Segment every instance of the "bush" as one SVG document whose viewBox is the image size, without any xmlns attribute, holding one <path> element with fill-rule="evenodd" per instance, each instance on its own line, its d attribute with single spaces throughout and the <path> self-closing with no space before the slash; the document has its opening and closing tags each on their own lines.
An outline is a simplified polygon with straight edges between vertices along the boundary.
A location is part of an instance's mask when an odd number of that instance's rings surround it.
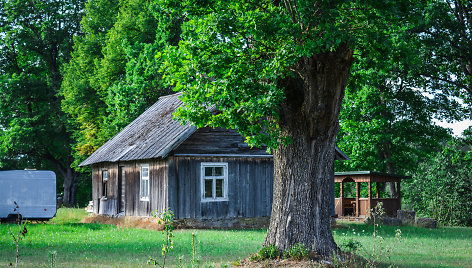
<svg viewBox="0 0 472 268">
<path fill-rule="evenodd" d="M 278 248 L 274 245 L 269 244 L 269 245 L 262 247 L 259 252 L 254 254 L 250 256 L 250 261 L 259 261 L 267 259 L 275 259 L 279 257 L 279 252 Z"/>
<path fill-rule="evenodd" d="M 444 225 L 459 225 L 472 226 L 472 153 L 470 145 L 460 140 L 456 140 L 447 146 L 429 161 L 420 165 L 419 172 L 413 176 L 412 180 L 407 186 L 404 192 L 407 202 L 420 215 L 430 217 Z"/>
<path fill-rule="evenodd" d="M 259 251 L 259 255 L 260 255 L 262 259 L 275 259 L 279 256 L 279 252 L 278 248 L 274 245 L 268 244 L 270 245 L 268 245 L 264 247 Z"/>
<path fill-rule="evenodd" d="M 303 244 L 299 243 L 293 245 L 283 253 L 285 259 L 286 258 L 290 258 L 298 260 L 304 259 L 304 258 L 308 257 L 308 256 L 310 249 Z"/>
<path fill-rule="evenodd" d="M 358 241 L 355 240 L 351 238 L 348 240 L 343 242 L 340 246 L 344 251 L 352 252 L 355 253 L 360 249 L 362 248 L 362 244 Z"/>
</svg>

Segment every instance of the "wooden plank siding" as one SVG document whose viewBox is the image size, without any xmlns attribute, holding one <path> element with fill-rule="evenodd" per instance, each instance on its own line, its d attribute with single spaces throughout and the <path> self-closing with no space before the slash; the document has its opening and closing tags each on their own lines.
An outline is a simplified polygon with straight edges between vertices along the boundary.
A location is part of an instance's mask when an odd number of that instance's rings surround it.
<svg viewBox="0 0 472 268">
<path fill-rule="evenodd" d="M 100 163 L 93 166 L 92 179 L 93 191 L 92 196 L 94 204 L 94 212 L 99 214 L 106 215 L 115 215 L 116 213 L 118 202 L 117 204 L 118 187 L 117 189 L 118 179 L 118 166 L 114 163 Z M 105 169 L 108 173 L 107 188 L 107 196 L 105 199 L 103 196 L 103 192 L 102 173 Z"/>
<path fill-rule="evenodd" d="M 92 178 L 93 190 L 92 196 L 94 203 L 94 213 L 106 215 L 116 215 L 119 211 L 119 202 L 121 197 L 118 191 L 118 166 L 122 167 L 125 175 L 123 179 L 124 183 L 123 195 L 125 198 L 125 205 L 124 209 L 125 215 L 132 216 L 150 216 L 153 211 L 157 210 L 161 213 L 168 205 L 168 187 L 167 183 L 168 179 L 168 165 L 166 160 L 160 160 L 153 159 L 146 161 L 132 161 L 116 163 L 100 163 L 93 166 Z M 140 201 L 140 168 L 142 164 L 149 164 L 149 184 L 150 190 L 149 201 Z M 101 175 L 103 170 L 108 170 L 108 195 L 105 200 L 102 196 L 102 179 Z"/>
<path fill-rule="evenodd" d="M 169 169 L 169 205 L 174 212 L 176 218 L 180 219 L 185 218 L 200 218 L 204 219 L 215 218 L 248 217 L 259 217 L 270 216 L 272 202 L 273 182 L 273 163 L 272 158 L 221 157 L 214 156 L 212 157 L 174 157 L 170 162 L 173 169 Z M 223 201 L 201 202 L 201 162 L 228 163 L 228 201 Z"/>
</svg>

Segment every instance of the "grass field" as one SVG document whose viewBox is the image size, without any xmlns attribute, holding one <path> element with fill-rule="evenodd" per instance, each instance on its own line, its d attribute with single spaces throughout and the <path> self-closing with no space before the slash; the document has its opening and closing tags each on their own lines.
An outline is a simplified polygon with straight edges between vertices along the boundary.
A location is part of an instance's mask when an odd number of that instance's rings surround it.
<svg viewBox="0 0 472 268">
<path fill-rule="evenodd" d="M 111 225 L 79 223 L 86 215 L 84 211 L 75 209 L 60 209 L 56 218 L 46 224 L 29 224 L 28 233 L 20 248 L 20 267 L 50 267 L 50 252 L 56 252 L 56 267 L 145 267 L 149 257 L 160 257 L 160 246 L 164 238 L 162 232 L 130 228 L 123 230 Z M 432 230 L 412 227 L 401 227 L 403 240 L 397 246 L 386 264 L 402 267 L 472 267 L 472 228 L 440 228 Z M 203 267 L 223 267 L 258 250 L 265 237 L 265 230 L 176 230 L 175 235 L 175 246 L 168 259 L 171 265 L 176 266 L 179 256 L 187 267 L 190 263 L 192 258 L 192 231 L 196 236 L 196 253 Z M 351 240 L 359 241 L 365 248 L 372 249 L 372 227 L 361 224 L 345 224 L 333 231 L 337 244 L 342 245 Z M 9 229 L 15 226 L 10 224 L 1 224 L 0 229 L 0 267 L 7 267 L 15 259 L 15 246 L 9 234 Z M 396 227 L 380 227 L 378 234 L 384 238 L 387 245 L 393 242 Z"/>
</svg>

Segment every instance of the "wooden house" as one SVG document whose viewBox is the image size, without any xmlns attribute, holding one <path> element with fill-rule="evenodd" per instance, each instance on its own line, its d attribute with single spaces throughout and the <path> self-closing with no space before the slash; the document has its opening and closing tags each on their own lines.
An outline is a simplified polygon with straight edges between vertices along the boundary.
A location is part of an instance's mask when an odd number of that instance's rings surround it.
<svg viewBox="0 0 472 268">
<path fill-rule="evenodd" d="M 173 113 L 182 103 L 179 98 L 180 94 L 174 94 L 161 98 L 141 115 L 84 161 L 81 166 L 92 165 L 93 193 L 94 212 L 98 214 L 114 215 L 123 211 L 125 215 L 148 216 L 155 210 L 161 211 L 168 208 L 174 211 L 176 219 L 215 219 L 239 217 L 267 217 L 271 214 L 273 183 L 273 157 L 263 148 L 250 148 L 236 131 L 227 129 L 197 128 L 188 124 L 181 125 L 173 119 Z M 337 148 L 336 159 L 345 159 L 346 155 Z M 334 180 L 333 182 L 333 211 L 334 209 Z"/>
</svg>

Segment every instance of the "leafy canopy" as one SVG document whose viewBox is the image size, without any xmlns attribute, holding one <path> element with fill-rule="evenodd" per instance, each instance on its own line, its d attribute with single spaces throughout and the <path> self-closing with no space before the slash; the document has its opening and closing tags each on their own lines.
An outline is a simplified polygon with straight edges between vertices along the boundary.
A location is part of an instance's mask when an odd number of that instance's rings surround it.
<svg viewBox="0 0 472 268">
<path fill-rule="evenodd" d="M 348 46 L 352 49 L 363 51 L 363 57 L 376 48 L 370 44 L 384 44 L 380 42 L 394 34 L 391 25 L 406 19 L 407 10 L 412 8 L 407 1 L 215 1 L 154 1 L 154 10 L 159 21 L 181 21 L 181 32 L 179 46 L 168 46 L 167 52 L 157 57 L 165 57 L 165 77 L 168 84 L 174 86 L 174 90 L 183 92 L 182 99 L 186 105 L 176 113 L 181 119 L 190 121 L 198 126 L 235 128 L 253 145 L 265 144 L 274 149 L 280 142 L 285 143 L 290 139 L 280 132 L 278 122 L 278 108 L 285 96 L 284 88 L 279 82 L 285 78 L 300 75 L 297 64 L 300 60 L 328 51 L 333 51 L 342 46 Z M 218 112 L 214 112 L 208 107 L 214 107 Z"/>
</svg>

